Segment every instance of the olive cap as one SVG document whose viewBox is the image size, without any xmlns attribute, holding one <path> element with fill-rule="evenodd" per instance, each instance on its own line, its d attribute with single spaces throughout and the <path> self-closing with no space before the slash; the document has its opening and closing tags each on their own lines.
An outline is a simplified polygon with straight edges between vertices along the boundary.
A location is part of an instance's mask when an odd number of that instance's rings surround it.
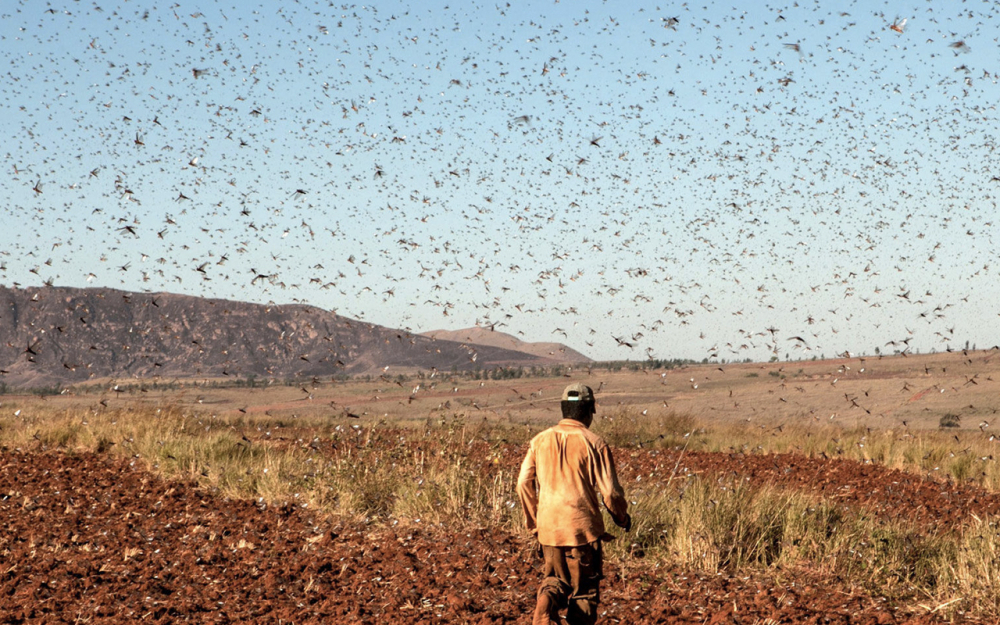
<svg viewBox="0 0 1000 625">
<path fill-rule="evenodd" d="M 594 401 L 594 396 L 593 391 L 590 387 L 580 383 L 575 383 L 566 387 L 563 393 L 562 398 L 563 401 Z"/>
</svg>

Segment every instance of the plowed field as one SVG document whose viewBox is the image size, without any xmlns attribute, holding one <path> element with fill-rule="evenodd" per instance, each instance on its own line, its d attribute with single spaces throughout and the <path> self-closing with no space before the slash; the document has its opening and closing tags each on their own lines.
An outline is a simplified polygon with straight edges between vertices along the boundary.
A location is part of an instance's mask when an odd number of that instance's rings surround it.
<svg viewBox="0 0 1000 625">
<path fill-rule="evenodd" d="M 192 484 L 165 481 L 146 471 L 140 463 L 107 455 L 5 452 L 0 457 L 0 621 L 7 623 L 233 622 L 294 623 L 529 623 L 538 576 L 532 545 L 521 537 L 489 530 L 318 521 L 303 507 L 276 508 L 223 498 Z M 608 565 L 602 595 L 603 623 L 936 623 L 935 615 L 890 605 L 885 600 L 855 591 L 843 580 L 824 578 L 800 570 L 734 577 L 665 569 L 642 570 L 641 559 L 624 570 Z M 940 523 L 960 521 L 958 506 L 990 513 L 999 507 L 995 495 L 860 463 L 793 456 L 745 456 L 699 453 L 686 454 L 678 466 L 676 453 L 640 451 L 619 453 L 623 479 L 664 479 L 673 472 L 699 471 L 795 485 L 853 505 L 875 507 L 890 516 L 904 514 Z"/>
</svg>

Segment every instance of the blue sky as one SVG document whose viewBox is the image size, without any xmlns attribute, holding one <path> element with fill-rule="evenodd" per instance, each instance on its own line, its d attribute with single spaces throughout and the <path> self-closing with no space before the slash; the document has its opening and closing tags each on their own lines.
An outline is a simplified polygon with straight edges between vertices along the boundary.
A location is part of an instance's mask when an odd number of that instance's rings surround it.
<svg viewBox="0 0 1000 625">
<path fill-rule="evenodd" d="M 419 331 L 489 324 L 526 340 L 564 342 L 596 358 L 780 359 L 893 350 L 905 339 L 914 350 L 994 346 L 1000 303 L 996 252 L 998 51 L 995 4 L 985 2 L 728 4 L 488 3 L 313 3 L 8 2 L 0 6 L 0 60 L 6 68 L 0 103 L 0 191 L 0 282 L 167 291 L 260 302 L 306 303 L 375 323 Z"/>
</svg>

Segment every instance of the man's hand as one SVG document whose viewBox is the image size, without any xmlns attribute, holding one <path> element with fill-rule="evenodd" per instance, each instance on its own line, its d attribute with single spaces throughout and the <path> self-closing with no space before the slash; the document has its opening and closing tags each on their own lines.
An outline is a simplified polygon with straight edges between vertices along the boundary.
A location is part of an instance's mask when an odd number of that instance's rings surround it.
<svg viewBox="0 0 1000 625">
<path fill-rule="evenodd" d="M 630 515 L 626 512 L 624 519 L 621 521 L 614 519 L 615 523 L 626 532 L 630 532 L 632 525 L 632 520 Z"/>
</svg>

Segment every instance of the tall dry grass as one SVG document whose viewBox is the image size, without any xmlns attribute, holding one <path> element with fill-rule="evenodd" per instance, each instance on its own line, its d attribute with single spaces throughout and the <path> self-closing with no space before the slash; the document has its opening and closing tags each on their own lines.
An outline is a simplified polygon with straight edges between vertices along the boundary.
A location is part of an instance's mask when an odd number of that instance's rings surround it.
<svg viewBox="0 0 1000 625">
<path fill-rule="evenodd" d="M 968 616 L 996 622 L 1000 613 L 1000 518 L 977 519 L 962 527 L 942 532 L 901 521 L 886 521 L 863 510 L 848 510 L 798 492 L 744 483 L 722 484 L 692 476 L 668 491 L 653 483 L 630 492 L 634 525 L 631 534 L 622 534 L 606 548 L 609 558 L 619 564 L 624 576 L 663 562 L 712 573 L 767 569 L 794 571 L 804 567 L 815 572 L 835 575 L 876 595 L 945 615 Z"/>
</svg>

